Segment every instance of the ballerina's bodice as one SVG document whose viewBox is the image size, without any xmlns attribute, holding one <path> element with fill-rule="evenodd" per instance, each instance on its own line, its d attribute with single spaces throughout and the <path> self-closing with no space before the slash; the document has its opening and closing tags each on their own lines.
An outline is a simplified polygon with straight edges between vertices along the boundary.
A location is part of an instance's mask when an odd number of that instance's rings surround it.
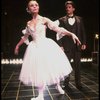
<svg viewBox="0 0 100 100">
<path fill-rule="evenodd" d="M 33 40 L 36 41 L 41 39 L 46 38 L 46 25 L 45 25 L 41 22 L 37 23 L 38 24 L 34 27 L 30 27 L 28 24 L 27 29 L 28 31 L 32 37 Z"/>
<path fill-rule="evenodd" d="M 27 39 L 29 35 L 31 35 L 34 42 L 35 41 L 46 39 L 46 29 L 48 26 L 49 29 L 57 32 L 59 39 L 63 37 L 65 34 L 62 34 L 66 32 L 66 30 L 64 28 L 60 27 L 58 27 L 58 22 L 54 22 L 49 19 L 46 18 L 47 21 L 48 19 L 48 25 L 47 23 L 45 24 L 44 20 L 43 22 L 43 17 L 39 16 L 39 19 L 37 23 L 35 24 L 37 25 L 29 25 L 29 23 L 24 31 L 23 29 L 22 33 L 25 35 L 21 38 L 23 38 L 27 41 L 24 42 L 27 44 L 29 44 L 28 39 Z"/>
</svg>

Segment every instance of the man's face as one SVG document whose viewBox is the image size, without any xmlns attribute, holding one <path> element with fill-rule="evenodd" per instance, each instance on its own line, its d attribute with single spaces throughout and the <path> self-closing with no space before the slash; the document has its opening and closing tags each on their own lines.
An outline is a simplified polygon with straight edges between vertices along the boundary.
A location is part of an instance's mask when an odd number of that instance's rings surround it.
<svg viewBox="0 0 100 100">
<path fill-rule="evenodd" d="M 65 8 L 68 15 L 69 14 L 73 14 L 75 10 L 75 9 L 71 4 L 67 4 Z"/>
</svg>

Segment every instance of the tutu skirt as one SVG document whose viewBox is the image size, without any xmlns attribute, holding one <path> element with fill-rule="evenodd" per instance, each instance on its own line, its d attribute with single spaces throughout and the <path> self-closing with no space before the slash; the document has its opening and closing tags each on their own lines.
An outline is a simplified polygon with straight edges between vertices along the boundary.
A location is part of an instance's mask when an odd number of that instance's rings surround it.
<svg viewBox="0 0 100 100">
<path fill-rule="evenodd" d="M 72 69 L 72 68 L 69 61 L 67 57 L 63 51 L 58 45 L 56 42 L 51 39 L 47 38 L 42 39 L 37 41 L 31 41 L 26 49 L 25 54 L 23 60 L 23 62 L 19 78 L 19 80 L 22 82 L 26 85 L 31 86 L 37 86 L 37 87 L 41 85 L 50 85 L 59 83 L 62 80 L 64 80 L 64 77 L 69 75 L 71 73 Z"/>
</svg>

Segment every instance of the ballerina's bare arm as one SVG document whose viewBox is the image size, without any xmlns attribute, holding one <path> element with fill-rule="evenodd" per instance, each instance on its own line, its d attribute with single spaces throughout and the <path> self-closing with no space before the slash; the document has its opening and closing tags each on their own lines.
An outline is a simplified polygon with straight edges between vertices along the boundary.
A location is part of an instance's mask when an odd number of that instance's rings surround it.
<svg viewBox="0 0 100 100">
<path fill-rule="evenodd" d="M 63 36 L 66 35 L 71 36 L 75 44 L 76 42 L 78 46 L 79 45 L 81 44 L 81 43 L 77 36 L 71 32 L 62 27 L 59 27 L 56 23 L 45 17 L 45 21 L 48 27 L 52 30 L 58 33 Z"/>
<path fill-rule="evenodd" d="M 17 44 L 14 51 L 15 54 L 18 55 L 19 49 L 20 46 L 24 43 L 26 43 L 28 46 L 29 41 L 27 39 L 29 35 L 28 30 L 27 32 L 27 28 L 25 29 L 21 32 L 25 35 L 23 36 L 22 36 L 20 40 Z"/>
</svg>

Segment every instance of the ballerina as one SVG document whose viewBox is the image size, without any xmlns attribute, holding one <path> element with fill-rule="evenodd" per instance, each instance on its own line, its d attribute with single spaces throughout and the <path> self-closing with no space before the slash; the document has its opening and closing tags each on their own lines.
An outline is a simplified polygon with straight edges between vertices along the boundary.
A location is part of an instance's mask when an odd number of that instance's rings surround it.
<svg viewBox="0 0 100 100">
<path fill-rule="evenodd" d="M 61 93 L 59 94 L 63 94 L 65 93 L 63 89 L 61 88 L 60 83 L 61 80 L 64 80 L 64 77 L 68 75 L 72 72 L 72 68 L 68 59 L 63 51 L 54 40 L 50 39 L 46 37 L 46 29 L 47 27 L 57 32 L 58 34 L 58 36 L 63 37 L 64 35 L 68 36 L 67 35 L 72 37 L 73 41 L 79 45 L 81 43 L 77 37 L 77 36 L 72 33 L 61 27 L 59 27 L 52 21 L 50 19 L 39 15 L 39 5 L 37 1 L 33 0 L 29 1 L 27 9 L 28 11 L 32 16 L 32 20 L 28 21 L 25 29 L 22 31 L 24 35 L 21 39 L 17 44 L 15 48 L 15 54 L 18 55 L 19 51 L 19 47 L 24 43 L 26 43 L 28 45 L 23 59 L 23 62 L 19 78 L 19 80 L 25 84 L 25 85 L 34 86 L 38 87 L 39 94 L 38 97 L 30 99 L 33 100 L 44 100 L 43 96 L 43 92 L 45 88 L 46 85 L 49 85 L 56 84 L 56 89 Z M 33 40 L 30 43 L 28 40 L 28 36 L 31 35 Z"/>
</svg>

